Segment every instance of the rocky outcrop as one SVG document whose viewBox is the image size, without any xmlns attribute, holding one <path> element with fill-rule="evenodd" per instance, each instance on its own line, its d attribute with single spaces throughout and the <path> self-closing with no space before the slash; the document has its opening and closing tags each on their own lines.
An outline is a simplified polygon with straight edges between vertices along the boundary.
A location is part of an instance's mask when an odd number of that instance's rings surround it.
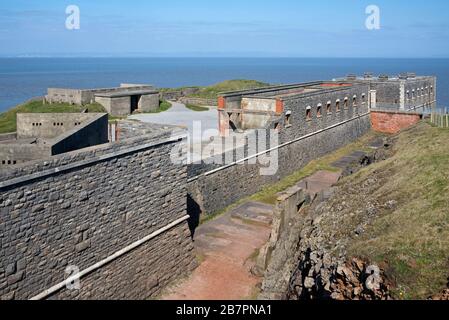
<svg viewBox="0 0 449 320">
<path fill-rule="evenodd" d="M 378 266 L 370 264 L 360 259 L 354 258 L 350 261 L 344 261 L 344 259 L 334 259 L 327 253 L 318 254 L 317 252 L 308 251 L 301 257 L 300 264 L 292 277 L 287 295 L 287 299 L 302 300 L 322 299 L 345 300 L 384 300 L 391 299 L 389 292 L 389 285 L 384 279 L 383 272 Z"/>
<path fill-rule="evenodd" d="M 345 216 L 343 208 L 346 204 L 341 189 L 335 187 L 330 191 L 329 198 L 319 203 L 315 203 L 309 208 L 307 217 L 304 221 L 299 238 L 299 243 L 296 254 L 297 265 L 291 276 L 289 286 L 285 298 L 306 300 L 313 299 L 357 300 L 390 299 L 389 290 L 389 285 L 382 269 L 361 259 L 348 257 L 346 249 L 352 238 L 364 232 L 365 227 L 377 212 L 376 205 L 367 203 L 365 208 L 360 208 L 360 213 L 364 218 L 359 220 L 360 216 L 355 215 L 351 217 Z"/>
<path fill-rule="evenodd" d="M 449 289 L 445 289 L 441 294 L 436 295 L 431 298 L 431 300 L 440 300 L 449 301 Z"/>
</svg>

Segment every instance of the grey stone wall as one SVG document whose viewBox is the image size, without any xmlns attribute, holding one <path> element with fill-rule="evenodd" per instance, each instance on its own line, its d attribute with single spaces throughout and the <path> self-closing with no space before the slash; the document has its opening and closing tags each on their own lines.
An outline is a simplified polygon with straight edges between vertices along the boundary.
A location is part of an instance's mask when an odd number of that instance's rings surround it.
<svg viewBox="0 0 449 320">
<path fill-rule="evenodd" d="M 301 95 L 284 101 L 284 111 L 282 116 L 279 121 L 280 128 L 280 142 L 283 143 L 334 125 L 338 124 L 369 112 L 369 105 L 368 101 L 369 89 L 369 84 L 361 84 L 348 87 L 338 88 L 321 92 L 315 92 Z M 291 112 L 288 125 L 286 122 L 286 114 L 289 110 Z M 310 119 L 307 119 L 307 108 L 310 107 L 311 112 Z M 337 109 L 337 101 L 339 100 L 339 112 Z M 347 99 L 347 106 L 345 106 L 345 99 Z M 330 107 L 328 110 L 328 103 L 330 103 Z M 319 108 L 321 115 L 318 115 Z M 354 95 L 355 97 L 355 105 L 354 102 Z"/>
<path fill-rule="evenodd" d="M 138 248 L 130 254 L 124 256 L 105 266 L 87 278 L 82 280 L 80 290 L 62 290 L 52 299 L 141 299 L 157 297 L 163 288 L 170 284 L 174 279 L 181 278 L 189 274 L 197 265 L 194 257 L 194 249 L 188 224 L 186 222 L 162 234 L 157 238 Z"/>
<path fill-rule="evenodd" d="M 359 78 L 352 83 L 370 83 L 370 90 L 376 90 L 376 108 L 384 109 L 407 110 L 429 105 L 432 106 L 436 100 L 436 77 L 432 76 L 420 76 L 407 78 L 397 77 L 393 77 L 383 80 L 378 78 L 364 79 Z M 417 89 L 427 88 L 430 92 L 430 87 L 433 87 L 433 94 L 424 95 L 418 94 Z M 415 90 L 415 95 L 412 97 L 413 90 Z"/>
<path fill-rule="evenodd" d="M 405 104 L 405 108 L 406 110 L 418 108 L 425 106 L 429 106 L 431 107 L 435 105 L 437 100 L 436 93 L 436 78 L 432 77 L 428 77 L 430 78 L 418 79 L 413 81 L 409 80 L 404 84 Z M 423 91 L 420 90 L 424 87 Z"/>
<path fill-rule="evenodd" d="M 173 89 L 162 91 L 161 91 L 159 95 L 161 100 L 177 100 L 188 95 L 197 93 L 200 89 L 196 87 L 185 87 L 187 88 Z"/>
<path fill-rule="evenodd" d="M 217 106 L 217 100 L 215 99 L 193 98 L 195 97 L 183 97 L 179 99 L 180 102 L 184 104 L 188 104 L 202 106 Z"/>
<path fill-rule="evenodd" d="M 398 108 L 400 103 L 401 97 L 400 85 L 401 85 L 399 81 L 387 81 L 381 82 L 372 82 L 371 87 L 372 90 L 376 90 L 376 108 Z"/>
<path fill-rule="evenodd" d="M 140 239 L 186 215 L 186 165 L 172 165 L 170 153 L 173 147 L 181 142 L 182 136 L 172 139 L 172 130 L 159 129 L 156 133 L 125 140 L 86 151 L 68 153 L 43 161 L 30 162 L 9 170 L 0 170 L 0 296 L 4 299 L 29 299 L 67 278 L 66 270 L 67 266 L 76 266 L 81 271 Z M 158 294 L 162 287 L 180 275 L 188 272 L 196 265 L 186 221 L 163 233 L 116 260 L 81 278 L 81 290 L 63 289 L 48 298 L 101 299 L 144 299 Z"/>
<path fill-rule="evenodd" d="M 103 106 L 107 113 L 111 114 L 112 106 L 112 99 L 108 97 L 94 97 L 94 101 L 98 103 Z M 129 113 L 130 109 L 130 99 L 129 96 L 125 103 L 127 104 L 127 110 Z"/>
</svg>

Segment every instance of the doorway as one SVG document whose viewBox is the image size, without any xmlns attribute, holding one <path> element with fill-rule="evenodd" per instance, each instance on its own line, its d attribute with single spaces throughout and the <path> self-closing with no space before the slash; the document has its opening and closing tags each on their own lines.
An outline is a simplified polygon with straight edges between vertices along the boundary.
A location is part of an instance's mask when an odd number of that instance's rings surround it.
<svg viewBox="0 0 449 320">
<path fill-rule="evenodd" d="M 131 113 L 130 111 L 131 115 L 135 111 L 139 109 L 139 103 L 141 96 L 139 95 L 132 95 L 131 98 Z"/>
</svg>

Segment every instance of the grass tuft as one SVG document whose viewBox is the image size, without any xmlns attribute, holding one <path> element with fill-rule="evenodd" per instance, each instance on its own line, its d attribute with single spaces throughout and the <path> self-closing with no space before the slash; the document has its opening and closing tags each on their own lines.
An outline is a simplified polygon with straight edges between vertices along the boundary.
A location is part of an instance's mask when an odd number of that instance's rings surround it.
<svg viewBox="0 0 449 320">
<path fill-rule="evenodd" d="M 190 110 L 198 112 L 209 111 L 209 108 L 196 105 L 188 104 L 186 104 L 186 108 L 190 109 Z"/>
</svg>

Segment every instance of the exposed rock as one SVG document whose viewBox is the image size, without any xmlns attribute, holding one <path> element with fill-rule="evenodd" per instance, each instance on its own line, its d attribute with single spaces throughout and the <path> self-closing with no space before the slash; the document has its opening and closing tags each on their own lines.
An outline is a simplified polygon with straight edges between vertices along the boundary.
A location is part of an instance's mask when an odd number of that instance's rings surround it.
<svg viewBox="0 0 449 320">
<path fill-rule="evenodd" d="M 445 289 L 442 293 L 434 296 L 429 299 L 433 300 L 440 300 L 449 301 L 449 289 Z"/>
<path fill-rule="evenodd" d="M 440 294 L 435 295 L 429 298 L 429 300 L 440 300 L 449 301 L 449 282 L 447 284 L 447 289 L 443 290 Z M 449 277 L 448 280 L 449 281 Z"/>
</svg>

